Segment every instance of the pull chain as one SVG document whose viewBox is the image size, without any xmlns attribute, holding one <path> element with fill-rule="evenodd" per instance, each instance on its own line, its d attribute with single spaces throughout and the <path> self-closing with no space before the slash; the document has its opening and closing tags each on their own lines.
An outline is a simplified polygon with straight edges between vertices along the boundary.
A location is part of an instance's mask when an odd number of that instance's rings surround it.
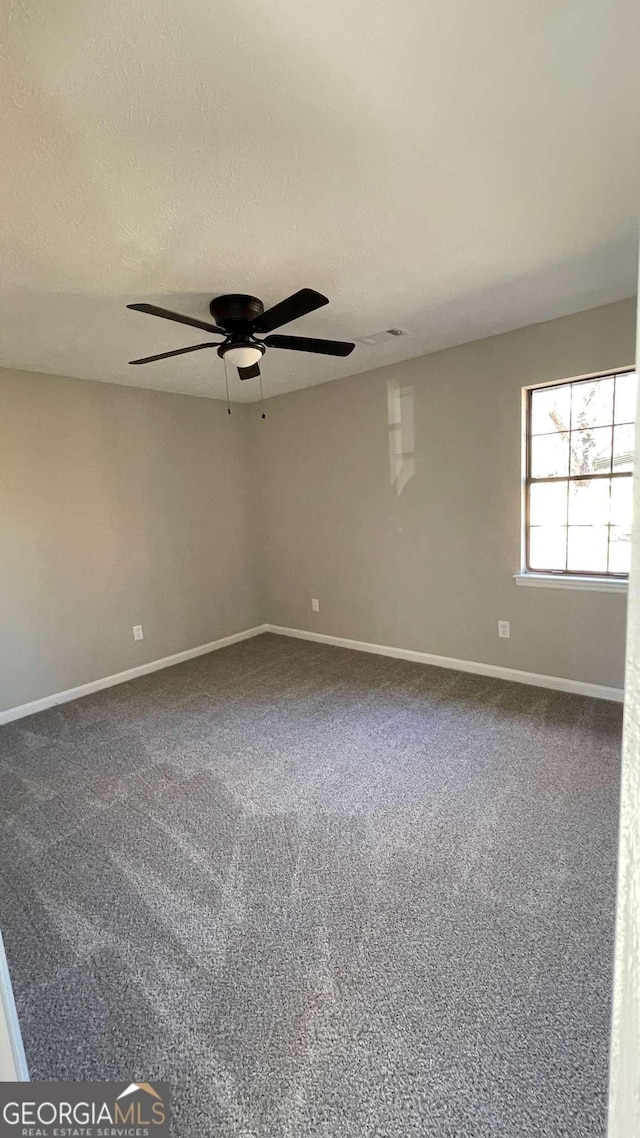
<svg viewBox="0 0 640 1138">
<path fill-rule="evenodd" d="M 225 375 L 226 390 L 227 408 L 228 415 L 231 415 L 231 411 L 229 397 L 228 372 L 226 360 L 223 356 Z"/>
<path fill-rule="evenodd" d="M 266 415 L 264 411 L 264 403 L 263 386 L 262 375 L 260 372 L 260 389 L 261 411 L 261 417 L 264 421 L 266 419 Z"/>
</svg>

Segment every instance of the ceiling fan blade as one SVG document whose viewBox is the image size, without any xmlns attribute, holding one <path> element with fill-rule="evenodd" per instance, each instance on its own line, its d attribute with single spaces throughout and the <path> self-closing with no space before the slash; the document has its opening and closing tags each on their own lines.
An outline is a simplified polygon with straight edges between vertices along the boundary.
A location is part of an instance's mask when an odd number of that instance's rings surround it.
<svg viewBox="0 0 640 1138">
<path fill-rule="evenodd" d="M 264 341 L 267 346 L 277 348 L 337 356 L 347 356 L 355 349 L 355 344 L 346 342 L 323 339 L 281 335 L 268 335 Z"/>
<path fill-rule="evenodd" d="M 130 361 L 130 364 L 143 364 L 178 355 L 206 348 L 218 346 L 215 342 L 209 342 L 200 344 L 151 356 Z"/>
<path fill-rule="evenodd" d="M 268 332 L 309 313 L 329 303 L 328 298 L 314 290 L 305 288 L 300 290 L 281 302 L 266 311 L 253 322 L 253 330 L 261 332 Z"/>
<path fill-rule="evenodd" d="M 254 378 L 260 376 L 260 369 L 258 363 L 250 366 L 242 368 L 241 367 L 237 368 L 240 379 L 243 380 Z"/>
<path fill-rule="evenodd" d="M 127 308 L 191 326 L 210 332 L 216 333 L 225 336 L 227 335 L 223 330 L 212 324 L 188 316 L 184 316 L 153 305 L 143 303 L 137 304 L 127 304 Z"/>
</svg>

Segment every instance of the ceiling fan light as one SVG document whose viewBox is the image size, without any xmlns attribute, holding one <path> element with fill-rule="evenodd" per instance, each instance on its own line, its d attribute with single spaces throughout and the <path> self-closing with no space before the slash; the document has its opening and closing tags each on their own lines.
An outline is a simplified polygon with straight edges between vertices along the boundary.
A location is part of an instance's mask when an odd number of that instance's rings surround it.
<svg viewBox="0 0 640 1138">
<path fill-rule="evenodd" d="M 228 348 L 224 353 L 224 357 L 225 361 L 238 368 L 247 368 L 259 362 L 262 356 L 262 351 L 257 347 L 250 345 L 242 345 Z"/>
</svg>

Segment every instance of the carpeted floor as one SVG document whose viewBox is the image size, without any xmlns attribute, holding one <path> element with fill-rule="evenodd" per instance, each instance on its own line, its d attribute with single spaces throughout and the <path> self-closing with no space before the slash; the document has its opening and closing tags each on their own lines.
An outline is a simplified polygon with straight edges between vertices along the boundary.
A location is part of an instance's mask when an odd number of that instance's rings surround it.
<svg viewBox="0 0 640 1138">
<path fill-rule="evenodd" d="M 604 1137 L 612 957 L 621 709 L 618 705 L 267 635 L 0 728 L 0 918 L 33 1079 L 166 1079 L 174 1089 L 173 1133 L 181 1138 L 436 1138 Z"/>
</svg>

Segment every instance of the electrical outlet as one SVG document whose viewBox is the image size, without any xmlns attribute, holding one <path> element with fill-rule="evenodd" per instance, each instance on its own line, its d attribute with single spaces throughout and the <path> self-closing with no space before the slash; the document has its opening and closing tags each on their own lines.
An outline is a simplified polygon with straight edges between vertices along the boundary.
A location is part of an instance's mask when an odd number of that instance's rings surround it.
<svg viewBox="0 0 640 1138">
<path fill-rule="evenodd" d="M 135 641 L 140 641 L 144 639 L 143 629 L 142 625 L 133 626 L 133 637 Z"/>
<path fill-rule="evenodd" d="M 505 620 L 499 620 L 498 623 L 498 634 L 499 638 L 510 638 L 510 622 Z"/>
<path fill-rule="evenodd" d="M 317 598 L 312 598 L 311 603 L 312 610 L 315 612 L 319 612 L 319 599 Z"/>
</svg>

